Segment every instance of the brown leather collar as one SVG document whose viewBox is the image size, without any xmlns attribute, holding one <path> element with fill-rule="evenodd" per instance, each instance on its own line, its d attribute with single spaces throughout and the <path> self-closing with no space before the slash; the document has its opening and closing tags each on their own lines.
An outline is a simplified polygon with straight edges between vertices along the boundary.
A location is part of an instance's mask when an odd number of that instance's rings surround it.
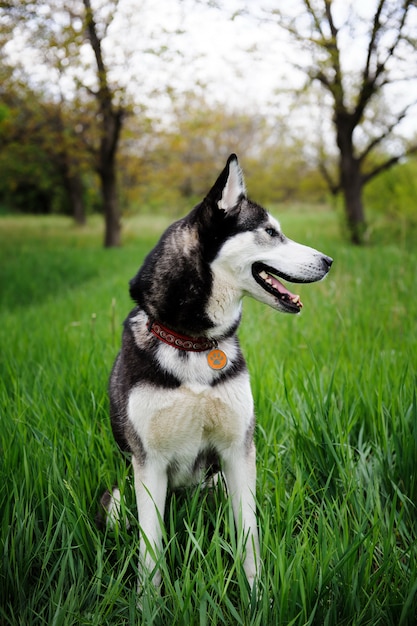
<svg viewBox="0 0 417 626">
<path fill-rule="evenodd" d="M 217 342 L 213 339 L 209 339 L 205 337 L 198 337 L 198 338 L 186 336 L 178 333 L 165 327 L 160 322 L 155 321 L 148 323 L 148 329 L 160 340 L 167 344 L 180 350 L 194 352 L 203 352 L 217 347 Z"/>
</svg>

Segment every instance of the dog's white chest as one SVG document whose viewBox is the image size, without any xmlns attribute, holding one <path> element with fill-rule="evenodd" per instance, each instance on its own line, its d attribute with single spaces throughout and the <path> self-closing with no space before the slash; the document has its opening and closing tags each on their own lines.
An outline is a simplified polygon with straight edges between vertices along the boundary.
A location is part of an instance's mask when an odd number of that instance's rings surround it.
<svg viewBox="0 0 417 626">
<path fill-rule="evenodd" d="M 210 446 L 220 452 L 229 447 L 242 442 L 253 417 L 253 402 L 247 372 L 224 384 L 219 384 L 213 388 L 201 385 L 187 384 L 175 389 L 156 389 L 152 385 L 142 384 L 131 391 L 128 406 L 128 417 L 142 441 L 145 451 L 149 453 L 163 456 L 168 463 L 175 458 L 194 459 L 202 449 Z"/>
</svg>

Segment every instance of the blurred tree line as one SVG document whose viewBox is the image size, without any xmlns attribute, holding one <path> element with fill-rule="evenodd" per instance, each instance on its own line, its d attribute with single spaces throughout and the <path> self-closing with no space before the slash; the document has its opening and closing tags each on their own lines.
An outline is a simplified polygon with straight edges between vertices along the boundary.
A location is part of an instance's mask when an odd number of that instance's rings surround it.
<svg viewBox="0 0 417 626">
<path fill-rule="evenodd" d="M 99 210 L 98 188 L 92 156 L 87 148 L 83 134 L 88 121 L 88 116 L 83 120 L 83 111 L 79 109 L 75 112 L 72 106 L 68 106 L 64 103 L 46 99 L 44 94 L 30 90 L 27 85 L 8 85 L 2 80 L 0 111 L 0 197 L 2 210 L 39 214 L 61 213 L 72 215 L 80 225 L 86 221 L 86 213 Z"/>
<path fill-rule="evenodd" d="M 361 18 L 349 9 L 345 22 L 337 27 L 331 0 L 299 0 L 289 12 L 259 8 L 254 20 L 273 22 L 289 33 L 306 57 L 298 69 L 306 74 L 302 88 L 294 89 L 295 107 L 283 113 L 276 108 L 263 113 L 206 99 L 207 88 L 196 81 L 192 90 L 174 89 L 168 79 L 152 94 L 143 94 L 139 78 L 134 96 L 128 87 L 132 79 L 132 65 L 126 46 L 114 46 L 109 35 L 120 8 L 120 0 L 73 0 L 14 0 L 0 4 L 0 173 L 0 210 L 39 213 L 66 213 L 82 225 L 89 213 L 100 211 L 105 215 L 105 246 L 120 245 L 120 211 L 162 211 L 177 214 L 204 195 L 230 151 L 240 154 L 251 196 L 266 204 L 285 202 L 323 203 L 331 196 L 342 195 L 351 241 L 360 244 L 366 226 L 362 192 L 366 184 L 366 205 L 415 219 L 417 161 L 402 158 L 417 151 L 417 142 L 394 133 L 416 102 L 415 96 L 395 110 L 382 101 L 385 87 L 414 77 L 416 41 L 410 29 L 410 16 L 416 4 L 410 0 L 376 0 L 372 19 Z M 364 59 L 355 76 L 347 70 L 342 57 L 346 35 L 354 36 L 355 28 L 366 43 L 363 49 Z M 174 57 L 176 45 L 171 41 L 143 45 L 141 60 L 145 74 L 150 55 Z M 167 104 L 159 114 L 152 100 L 163 93 Z M 333 121 L 325 129 L 313 120 L 315 115 Z M 293 123 L 294 110 L 304 116 L 301 126 Z M 331 134 L 336 142 L 329 148 Z"/>
<path fill-rule="evenodd" d="M 171 94 L 172 105 L 162 120 L 150 116 L 142 109 L 139 115 L 128 115 L 117 155 L 117 168 L 119 179 L 119 199 L 124 211 L 141 211 L 159 210 L 175 213 L 199 199 L 210 187 L 213 178 L 232 150 L 238 152 L 244 166 L 248 187 L 254 198 L 265 203 L 288 202 L 324 202 L 328 194 L 327 186 L 316 165 L 305 150 L 302 140 L 292 136 L 284 120 L 280 124 L 261 115 L 228 109 L 225 105 L 208 105 L 202 93 Z M 0 198 L 4 209 L 30 213 L 62 213 L 73 216 L 78 223 L 84 223 L 86 214 L 101 210 L 100 190 L 94 154 L 90 147 L 98 130 L 92 123 L 88 102 L 73 104 L 49 99 L 42 93 L 31 91 L 28 85 L 9 86 L 2 80 L 2 101 L 0 107 Z"/>
<path fill-rule="evenodd" d="M 169 119 L 159 120 L 149 116 L 142 110 L 140 115 L 130 115 L 126 123 L 117 158 L 117 168 L 119 176 L 119 199 L 124 212 L 141 212 L 160 211 L 176 215 L 201 198 L 211 185 L 213 176 L 233 149 L 240 154 L 244 166 L 248 189 L 253 197 L 266 204 L 289 202 L 323 203 L 329 200 L 330 192 L 315 160 L 307 150 L 302 138 L 292 136 L 289 122 L 272 120 L 265 116 L 228 109 L 223 105 L 209 106 L 203 94 L 187 93 L 173 96 Z M 2 80 L 0 111 L 0 205 L 2 211 L 41 214 L 59 213 L 73 216 L 77 223 L 83 224 L 88 214 L 101 211 L 100 187 L 93 154 L 90 149 L 88 135 L 98 131 L 91 125 L 88 102 L 76 107 L 48 99 L 44 94 L 32 91 L 27 85 L 12 85 Z M 380 212 L 400 213 L 414 219 L 417 194 L 417 160 L 410 159 L 386 173 L 368 189 L 366 199 L 368 204 Z"/>
</svg>

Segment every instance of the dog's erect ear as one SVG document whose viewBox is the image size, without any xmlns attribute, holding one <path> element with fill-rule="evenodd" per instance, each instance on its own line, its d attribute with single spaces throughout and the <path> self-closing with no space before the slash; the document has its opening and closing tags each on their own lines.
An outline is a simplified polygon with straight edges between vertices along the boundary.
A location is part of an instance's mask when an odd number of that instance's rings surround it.
<svg viewBox="0 0 417 626">
<path fill-rule="evenodd" d="M 207 195 L 207 200 L 214 204 L 219 208 L 227 212 L 234 208 L 246 195 L 246 190 L 242 171 L 239 165 L 237 155 L 231 154 L 228 159 L 225 167 L 210 191 Z"/>
</svg>

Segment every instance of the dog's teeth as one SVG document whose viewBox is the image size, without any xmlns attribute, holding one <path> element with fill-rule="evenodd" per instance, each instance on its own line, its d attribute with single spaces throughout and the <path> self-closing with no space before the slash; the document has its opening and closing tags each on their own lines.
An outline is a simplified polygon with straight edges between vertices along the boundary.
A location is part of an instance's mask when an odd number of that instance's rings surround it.
<svg viewBox="0 0 417 626">
<path fill-rule="evenodd" d="M 271 285 L 272 286 L 273 286 L 272 277 L 264 270 L 260 272 L 259 275 L 266 283 Z"/>
<path fill-rule="evenodd" d="M 297 295 L 292 298 L 292 302 L 297 305 L 301 308 L 303 306 L 299 295 Z"/>
</svg>

